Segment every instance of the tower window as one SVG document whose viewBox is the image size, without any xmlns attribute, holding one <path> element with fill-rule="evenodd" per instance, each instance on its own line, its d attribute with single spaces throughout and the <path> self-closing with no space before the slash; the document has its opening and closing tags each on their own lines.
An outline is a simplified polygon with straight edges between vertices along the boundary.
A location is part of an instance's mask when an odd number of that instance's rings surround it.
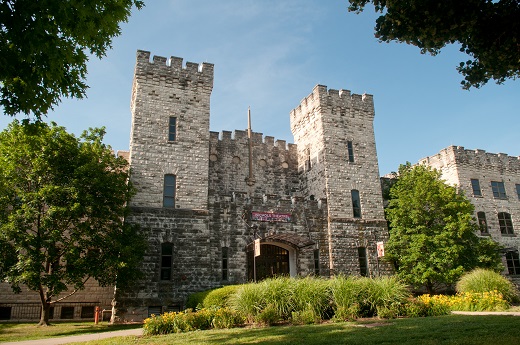
<svg viewBox="0 0 520 345">
<path fill-rule="evenodd" d="M 229 277 L 228 276 L 228 247 L 222 247 L 222 280 L 227 281 Z"/>
<path fill-rule="evenodd" d="M 176 117 L 170 117 L 169 120 L 169 125 L 168 140 L 171 141 L 175 141 L 176 139 Z"/>
<path fill-rule="evenodd" d="M 368 269 L 367 252 L 365 247 L 358 247 L 358 252 L 359 264 L 360 272 L 359 270 L 360 275 L 364 277 L 368 276 Z"/>
<path fill-rule="evenodd" d="M 499 224 L 501 233 L 503 234 L 510 235 L 514 234 L 512 221 L 511 216 L 509 213 L 503 212 L 499 212 L 498 215 Z"/>
<path fill-rule="evenodd" d="M 170 243 L 163 243 L 161 246 L 161 266 L 160 279 L 163 280 L 171 280 L 172 259 L 173 257 L 173 245 Z"/>
<path fill-rule="evenodd" d="M 352 141 L 347 141 L 348 160 L 350 162 L 354 162 L 354 157 L 353 146 Z"/>
<path fill-rule="evenodd" d="M 320 263 L 319 257 L 319 253 L 320 255 L 319 249 L 315 249 L 314 252 L 314 272 L 316 276 L 319 276 L 320 274 L 320 267 L 319 261 Z"/>
<path fill-rule="evenodd" d="M 164 181 L 163 202 L 163 207 L 166 207 L 171 208 L 175 207 L 175 197 L 176 181 L 176 177 L 175 175 L 167 174 L 168 175 L 164 175 Z"/>
<path fill-rule="evenodd" d="M 477 196 L 480 197 L 482 196 L 481 191 L 480 184 L 478 179 L 471 179 L 471 187 L 472 185 L 473 196 Z"/>
<path fill-rule="evenodd" d="M 514 251 L 514 252 L 511 251 L 506 253 L 506 260 L 508 272 L 511 275 L 519 275 L 520 273 L 520 260 L 518 251 Z"/>
<path fill-rule="evenodd" d="M 515 185 L 518 199 L 520 200 L 520 184 L 517 184 Z"/>
<path fill-rule="evenodd" d="M 361 218 L 361 208 L 359 191 L 357 190 L 352 190 L 351 192 L 352 202 L 353 212 L 353 216 L 356 218 Z"/>
<path fill-rule="evenodd" d="M 495 199 L 506 199 L 506 193 L 504 183 L 505 182 L 491 181 L 491 185 L 493 193 L 493 195 Z"/>
</svg>

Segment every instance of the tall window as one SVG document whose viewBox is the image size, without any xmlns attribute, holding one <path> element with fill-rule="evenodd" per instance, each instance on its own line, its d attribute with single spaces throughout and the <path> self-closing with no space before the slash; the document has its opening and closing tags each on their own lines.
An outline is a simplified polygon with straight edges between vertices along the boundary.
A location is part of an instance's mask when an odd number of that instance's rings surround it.
<svg viewBox="0 0 520 345">
<path fill-rule="evenodd" d="M 360 275 L 366 277 L 368 274 L 368 269 L 367 252 L 365 247 L 358 247 L 358 254 L 360 271 Z"/>
<path fill-rule="evenodd" d="M 164 176 L 164 181 L 163 202 L 163 207 L 167 207 L 171 208 L 175 207 L 175 198 L 176 180 L 176 176 L 174 175 L 168 174 Z"/>
<path fill-rule="evenodd" d="M 353 146 L 352 141 L 347 141 L 348 159 L 349 162 L 354 162 L 354 157 Z"/>
<path fill-rule="evenodd" d="M 353 216 L 356 218 L 361 218 L 361 208 L 359 191 L 357 190 L 352 190 L 351 193 L 352 198 Z"/>
<path fill-rule="evenodd" d="M 486 213 L 481 211 L 477 213 L 477 217 L 480 230 L 482 234 L 487 234 L 488 232 L 487 222 L 485 214 Z"/>
<path fill-rule="evenodd" d="M 319 254 L 319 249 L 315 249 L 314 252 L 314 272 L 316 276 L 318 276 L 320 275 Z"/>
<path fill-rule="evenodd" d="M 169 120 L 169 125 L 168 140 L 171 141 L 175 141 L 176 139 L 176 117 L 170 117 Z"/>
<path fill-rule="evenodd" d="M 512 275 L 519 275 L 520 273 L 520 259 L 518 251 L 513 251 L 515 252 L 507 252 L 506 255 L 506 264 L 507 262 L 508 273 Z"/>
<path fill-rule="evenodd" d="M 517 184 L 515 185 L 518 199 L 520 200 L 520 184 Z"/>
<path fill-rule="evenodd" d="M 481 191 L 480 184 L 478 179 L 471 179 L 471 184 L 473 192 L 473 196 L 482 196 Z"/>
<path fill-rule="evenodd" d="M 499 224 L 501 233 L 504 234 L 514 234 L 512 221 L 511 216 L 509 213 L 503 212 L 499 212 L 498 215 Z"/>
<path fill-rule="evenodd" d="M 173 245 L 170 243 L 163 243 L 161 246 L 161 266 L 160 279 L 163 280 L 171 280 L 172 259 L 173 257 Z"/>
<path fill-rule="evenodd" d="M 222 280 L 227 281 L 228 279 L 228 247 L 222 247 Z"/>
<path fill-rule="evenodd" d="M 491 185 L 493 193 L 494 198 L 499 199 L 506 199 L 506 193 L 504 183 L 505 182 L 491 181 Z"/>
</svg>

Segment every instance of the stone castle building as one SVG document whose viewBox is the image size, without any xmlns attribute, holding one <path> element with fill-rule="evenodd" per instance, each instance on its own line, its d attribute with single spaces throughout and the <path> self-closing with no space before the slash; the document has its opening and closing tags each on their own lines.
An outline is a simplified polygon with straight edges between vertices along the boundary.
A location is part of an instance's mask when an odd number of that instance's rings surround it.
<svg viewBox="0 0 520 345">
<path fill-rule="evenodd" d="M 448 184 L 457 186 L 472 203 L 475 208 L 475 217 L 480 225 L 480 237 L 490 237 L 504 247 L 503 263 L 506 268 L 504 274 L 512 276 L 520 275 L 520 262 L 519 258 L 520 240 L 517 236 L 520 217 L 520 157 L 512 157 L 502 153 L 496 154 L 488 153 L 483 150 L 468 150 L 460 146 L 451 146 L 442 150 L 437 154 L 420 160 L 419 164 L 428 165 L 442 172 L 442 177 Z M 515 276 L 515 282 L 520 283 L 520 279 Z"/>
<path fill-rule="evenodd" d="M 150 52 L 138 51 L 131 98 L 132 125 L 129 152 L 124 153 L 130 162 L 131 180 L 138 191 L 129 205 L 132 212 L 126 221 L 139 224 L 150 242 L 142 266 L 144 277 L 130 292 L 118 290 L 115 296 L 117 315 L 122 320 L 141 320 L 152 314 L 182 309 L 189 294 L 224 285 L 248 282 L 280 274 L 294 276 L 318 275 L 328 277 L 338 274 L 376 276 L 391 274 L 391 267 L 378 257 L 377 244 L 387 242 L 388 232 L 384 211 L 373 125 L 374 109 L 372 96 L 352 94 L 347 90 L 334 90 L 318 84 L 290 113 L 290 124 L 294 139 L 294 145 L 248 130 L 210 132 L 210 99 L 213 86 L 213 65 L 187 62 L 184 66 L 180 58 L 150 57 Z M 481 184 L 481 199 L 474 197 L 478 212 L 485 212 L 489 236 L 510 246 L 516 275 L 518 264 L 518 246 L 511 224 L 520 216 L 519 205 L 512 186 L 520 181 L 517 158 L 466 151 L 458 148 L 448 148 L 425 162 L 446 172 L 445 178 L 464 189 L 476 178 Z M 99 288 L 93 281 L 89 288 L 54 306 L 54 318 L 90 318 L 95 306 L 101 306 L 109 316 L 115 288 Z M 38 296 L 32 291 L 13 296 L 7 284 L 0 283 L 0 319 L 27 319 L 39 317 Z M 504 182 L 507 198 L 490 198 L 492 194 L 494 182 Z"/>
</svg>

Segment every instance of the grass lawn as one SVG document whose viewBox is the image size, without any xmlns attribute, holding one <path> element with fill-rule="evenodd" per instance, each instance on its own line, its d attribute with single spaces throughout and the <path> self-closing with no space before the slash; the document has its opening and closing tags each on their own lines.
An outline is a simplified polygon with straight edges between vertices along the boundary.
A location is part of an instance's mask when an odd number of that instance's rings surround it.
<svg viewBox="0 0 520 345">
<path fill-rule="evenodd" d="M 140 324 L 109 325 L 106 321 L 95 326 L 94 322 L 77 322 L 55 323 L 47 327 L 41 327 L 37 326 L 37 322 L 32 323 L 0 323 L 0 343 L 7 342 L 38 339 L 65 336 L 69 336 L 112 331 L 134 328 L 139 328 L 143 326 Z"/>
<path fill-rule="evenodd" d="M 295 344 L 299 345 L 326 344 L 346 344 L 350 345 L 385 344 L 397 344 L 401 345 L 412 344 L 426 345 L 431 344 L 457 344 L 508 345 L 520 343 L 520 317 L 510 316 L 481 316 L 451 315 L 449 316 L 390 320 L 373 320 L 364 322 L 348 323 L 328 323 L 319 325 L 297 326 L 282 326 L 263 328 L 243 328 L 224 330 L 199 331 L 161 336 L 145 337 L 121 337 L 84 343 L 83 344 L 113 345 L 134 344 L 213 344 Z"/>
</svg>

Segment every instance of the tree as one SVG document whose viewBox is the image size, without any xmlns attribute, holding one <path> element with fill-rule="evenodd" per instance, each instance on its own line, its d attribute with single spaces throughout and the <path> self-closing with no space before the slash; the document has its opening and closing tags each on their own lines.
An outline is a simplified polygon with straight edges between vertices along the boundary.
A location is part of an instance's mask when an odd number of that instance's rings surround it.
<svg viewBox="0 0 520 345">
<path fill-rule="evenodd" d="M 128 182 L 127 162 L 121 157 L 116 158 L 110 149 L 102 143 L 104 129 L 91 129 L 79 139 L 54 123 L 50 125 L 41 122 L 21 124 L 15 120 L 0 135 L 0 257 L 0 281 L 7 281 L 15 292 L 20 292 L 22 284 L 39 294 L 42 307 L 40 324 L 47 325 L 50 306 L 82 289 L 88 279 L 94 278 L 103 286 L 116 284 L 124 286 L 138 275 L 137 267 L 144 252 L 144 240 L 137 227 L 123 223 L 127 209 L 126 204 L 134 190 Z"/>
<path fill-rule="evenodd" d="M 88 87 L 85 82 L 87 70 L 88 53 L 100 58 L 106 55 L 107 49 L 111 47 L 112 38 L 121 34 L 120 23 L 128 20 L 133 4 L 139 9 L 143 6 L 142 0 L 82 0 L 66 1 L 44 0 L 6 0 L 0 2 L 0 67 L 0 103 L 7 115 L 14 115 L 21 112 L 28 115 L 32 112 L 38 120 L 60 102 L 62 96 L 68 97 L 83 98 Z"/>
<path fill-rule="evenodd" d="M 493 78 L 499 85 L 507 79 L 516 79 L 520 74 L 520 21 L 520 2 L 515 0 L 471 0 L 461 1 L 415 0 L 411 1 L 349 0 L 349 11 L 361 12 L 368 3 L 372 3 L 376 11 L 384 14 L 377 19 L 375 29 L 376 37 L 383 42 L 397 41 L 414 45 L 420 48 L 423 53 L 437 54 L 448 44 L 461 43 L 460 51 L 470 56 L 471 60 L 459 63 L 458 71 L 465 77 L 461 83 L 464 89 L 474 87 L 479 88 Z"/>
<path fill-rule="evenodd" d="M 395 263 L 398 276 L 408 283 L 416 287 L 424 286 L 430 294 L 441 286 L 455 283 L 463 273 L 477 267 L 499 270 L 501 267 L 498 244 L 490 239 L 479 239 L 475 232 L 480 228 L 473 216 L 474 207 L 465 196 L 457 192 L 455 187 L 447 185 L 440 177 L 440 172 L 423 165 L 411 167 L 409 163 L 399 168 L 397 181 L 390 190 L 391 199 L 386 212 L 390 227 L 390 237 L 385 252 L 386 258 Z"/>
</svg>

